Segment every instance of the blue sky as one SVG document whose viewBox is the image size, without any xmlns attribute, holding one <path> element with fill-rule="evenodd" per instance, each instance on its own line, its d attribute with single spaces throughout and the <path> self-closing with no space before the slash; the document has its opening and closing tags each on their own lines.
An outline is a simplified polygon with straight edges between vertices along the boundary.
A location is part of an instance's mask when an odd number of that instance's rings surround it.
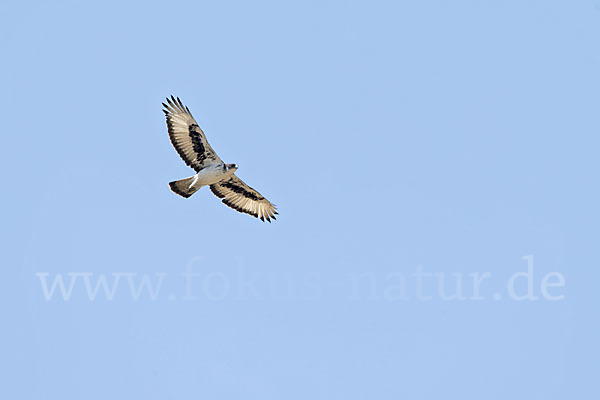
<svg viewBox="0 0 600 400">
<path fill-rule="evenodd" d="M 2 147 L 0 161 L 3 191 L 0 305 L 4 322 L 0 358 L 0 397 L 36 399 L 172 398 L 249 399 L 536 399 L 593 398 L 598 392 L 594 367 L 598 359 L 598 145 L 600 94 L 600 3 L 596 1 L 210 2 L 73 2 L 6 2 L 0 11 Z M 171 93 L 185 101 L 223 161 L 239 164 L 238 175 L 279 207 L 280 218 L 270 225 L 228 209 L 205 187 L 188 200 L 171 193 L 166 183 L 192 175 L 170 144 L 160 103 Z"/>
</svg>

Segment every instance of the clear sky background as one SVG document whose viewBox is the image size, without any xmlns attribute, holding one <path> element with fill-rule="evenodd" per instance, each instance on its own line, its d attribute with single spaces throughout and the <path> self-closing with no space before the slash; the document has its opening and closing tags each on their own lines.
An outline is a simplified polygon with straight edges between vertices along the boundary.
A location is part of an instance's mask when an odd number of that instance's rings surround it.
<svg viewBox="0 0 600 400">
<path fill-rule="evenodd" d="M 182 2 L 3 2 L 0 12 L 2 146 L 0 157 L 2 199 L 0 301 L 1 316 L 0 397 L 8 399 L 405 399 L 539 399 L 594 398 L 598 395 L 598 223 L 598 159 L 600 120 L 600 1 L 441 1 Z M 279 207 L 279 220 L 270 225 L 227 208 L 206 187 L 187 200 L 172 193 L 166 183 L 192 175 L 169 143 L 161 103 L 168 94 L 179 96 L 189 107 L 223 161 L 239 164 L 238 175 Z M 112 298 L 100 287 L 94 298 L 89 292 L 103 276 L 114 291 Z M 63 297 L 58 286 L 46 293 L 58 277 L 73 290 Z M 139 287 L 145 275 L 155 292 Z M 484 277 L 476 295 L 473 280 Z"/>
</svg>

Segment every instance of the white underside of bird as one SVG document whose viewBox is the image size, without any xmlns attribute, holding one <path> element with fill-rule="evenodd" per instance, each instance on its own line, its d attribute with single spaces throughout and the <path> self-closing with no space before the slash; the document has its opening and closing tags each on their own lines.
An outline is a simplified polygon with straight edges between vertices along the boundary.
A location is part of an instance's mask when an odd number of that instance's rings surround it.
<svg viewBox="0 0 600 400">
<path fill-rule="evenodd" d="M 192 177 L 191 176 L 192 180 L 188 188 L 188 190 L 193 188 L 198 189 L 204 186 L 215 184 L 223 180 L 230 178 L 234 174 L 234 169 L 227 169 L 226 165 L 221 163 L 216 163 L 207 166 Z"/>
</svg>

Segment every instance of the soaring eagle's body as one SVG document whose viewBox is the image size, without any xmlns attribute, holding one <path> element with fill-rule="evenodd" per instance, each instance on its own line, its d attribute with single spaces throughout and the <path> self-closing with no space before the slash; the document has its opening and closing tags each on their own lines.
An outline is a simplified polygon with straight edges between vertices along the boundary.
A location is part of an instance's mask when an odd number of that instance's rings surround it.
<svg viewBox="0 0 600 400">
<path fill-rule="evenodd" d="M 247 185 L 234 174 L 238 167 L 234 164 L 225 164 L 216 154 L 208 142 L 204 134 L 186 106 L 184 106 L 180 99 L 172 96 L 167 99 L 167 104 L 163 103 L 170 140 L 180 156 L 188 166 L 192 167 L 198 173 L 191 177 L 169 183 L 171 190 L 182 197 L 188 198 L 203 186 L 208 185 L 213 193 L 222 200 L 224 204 L 236 210 L 270 222 L 276 219 L 276 207 L 267 200 L 258 192 Z"/>
</svg>

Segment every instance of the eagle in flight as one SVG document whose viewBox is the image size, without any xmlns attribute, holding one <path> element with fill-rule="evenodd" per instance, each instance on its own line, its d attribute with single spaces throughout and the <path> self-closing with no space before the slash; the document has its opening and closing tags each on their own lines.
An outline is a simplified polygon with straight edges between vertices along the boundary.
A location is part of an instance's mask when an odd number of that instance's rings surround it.
<svg viewBox="0 0 600 400">
<path fill-rule="evenodd" d="M 266 199 L 257 191 L 250 187 L 234 174 L 238 168 L 237 164 L 226 164 L 222 161 L 209 144 L 205 135 L 189 111 L 188 107 L 184 106 L 180 99 L 172 96 L 167 99 L 167 104 L 163 103 L 170 140 L 178 153 L 185 163 L 197 172 L 194 176 L 169 183 L 171 190 L 184 198 L 188 198 L 202 187 L 208 185 L 213 193 L 226 205 L 240 212 L 249 214 L 264 221 L 276 220 L 276 207 Z"/>
</svg>

